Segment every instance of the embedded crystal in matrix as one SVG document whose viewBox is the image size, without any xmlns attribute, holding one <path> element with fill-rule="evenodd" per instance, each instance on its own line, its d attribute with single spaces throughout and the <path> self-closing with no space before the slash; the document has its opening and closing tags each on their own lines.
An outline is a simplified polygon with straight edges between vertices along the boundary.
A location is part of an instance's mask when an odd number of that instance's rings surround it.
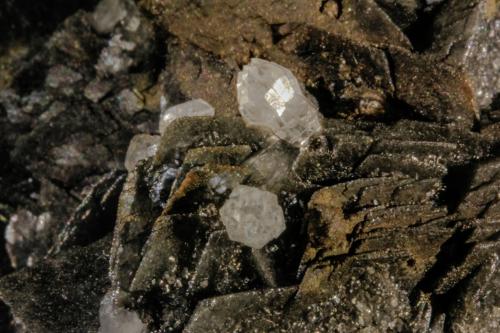
<svg viewBox="0 0 500 333">
<path fill-rule="evenodd" d="M 243 185 L 239 185 L 234 188 L 229 197 L 220 210 L 220 216 L 230 239 L 256 249 L 260 249 L 272 240 L 278 237 L 286 228 L 283 210 L 279 204 L 277 196 L 273 193 L 249 186 Z"/>
<path fill-rule="evenodd" d="M 264 126 L 270 128 L 276 136 L 294 145 L 299 146 L 305 142 L 312 134 L 321 131 L 322 127 L 317 105 L 311 97 L 305 94 L 299 82 L 289 69 L 275 63 L 257 58 L 253 58 L 249 64 L 244 66 L 237 79 L 237 94 L 240 112 L 246 122 L 252 125 Z"/>
<path fill-rule="evenodd" d="M 134 136 L 131 140 L 126 154 L 125 163 L 125 167 L 128 171 L 132 171 L 135 167 L 138 162 L 144 159 L 151 157 L 155 155 L 160 141 L 160 136 L 154 135 L 143 134 L 139 134 Z"/>
<path fill-rule="evenodd" d="M 171 107 L 161 112 L 159 124 L 159 128 L 160 134 L 163 134 L 168 125 L 178 118 L 184 117 L 207 116 L 214 116 L 215 112 L 214 108 L 208 103 L 202 99 L 195 99 L 181 104 L 179 104 Z"/>
</svg>

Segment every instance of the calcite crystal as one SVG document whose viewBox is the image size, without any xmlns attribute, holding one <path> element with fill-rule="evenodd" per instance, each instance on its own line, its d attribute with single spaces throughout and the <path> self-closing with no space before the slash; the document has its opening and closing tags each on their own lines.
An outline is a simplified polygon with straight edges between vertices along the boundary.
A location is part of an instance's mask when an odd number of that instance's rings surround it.
<svg viewBox="0 0 500 333">
<path fill-rule="evenodd" d="M 321 131 L 322 127 L 317 105 L 310 96 L 306 96 L 297 78 L 286 68 L 278 64 L 258 58 L 253 58 L 238 75 L 237 82 L 237 94 L 240 113 L 248 124 L 269 127 L 276 136 L 294 145 L 299 146 L 305 142 L 312 134 Z"/>
<path fill-rule="evenodd" d="M 184 117 L 207 116 L 215 116 L 215 111 L 212 106 L 202 99 L 196 99 L 184 103 L 173 106 L 161 112 L 159 126 L 159 130 L 162 135 L 168 126 L 168 125 L 178 118 Z"/>
<path fill-rule="evenodd" d="M 135 167 L 138 162 L 149 157 L 154 156 L 157 150 L 160 138 L 160 136 L 154 135 L 142 134 L 138 134 L 132 138 L 127 151 L 125 161 L 125 166 L 128 171 L 132 171 Z"/>
<path fill-rule="evenodd" d="M 137 313 L 117 306 L 114 299 L 112 292 L 108 292 L 104 297 L 101 302 L 99 310 L 99 315 L 100 327 L 98 333 L 143 333 L 147 332 L 147 328 L 141 321 Z"/>
<path fill-rule="evenodd" d="M 221 220 L 225 226 L 230 239 L 256 249 L 260 249 L 273 239 L 277 238 L 285 229 L 285 223 L 284 214 L 282 209 L 275 194 L 257 188 L 244 185 L 238 185 L 232 192 L 229 198 L 224 204 L 220 211 Z"/>
</svg>

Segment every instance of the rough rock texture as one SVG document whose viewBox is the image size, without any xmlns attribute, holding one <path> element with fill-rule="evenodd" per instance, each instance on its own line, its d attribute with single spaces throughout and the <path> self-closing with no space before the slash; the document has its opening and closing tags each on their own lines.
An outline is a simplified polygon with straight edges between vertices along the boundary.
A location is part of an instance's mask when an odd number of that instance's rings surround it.
<svg viewBox="0 0 500 333">
<path fill-rule="evenodd" d="M 97 319 L 100 300 L 103 296 L 109 283 L 107 277 L 109 242 L 109 237 L 87 247 L 74 249 L 52 259 L 46 260 L 43 265 L 33 268 L 25 268 L 2 279 L 0 283 L 0 297 L 10 307 L 19 332 L 96 332 L 98 327 Z"/>
<path fill-rule="evenodd" d="M 270 2 L 262 0 L 104 0 L 94 9 L 95 2 L 48 1 L 38 4 L 7 0 L 0 10 L 1 41 L 0 60 L 0 208 L 0 251 L 0 332 L 95 332 L 108 326 L 98 313 L 101 304 L 111 304 L 135 325 L 156 332 L 497 332 L 500 320 L 499 269 L 500 108 L 496 84 L 498 1 L 287 0 Z M 276 137 L 268 128 L 247 125 L 239 114 L 237 76 L 251 58 L 261 58 L 287 68 L 297 79 L 305 94 L 317 100 L 323 127 L 300 148 Z M 219 212 L 239 184 L 261 188 L 276 195 L 287 229 L 258 250 L 230 240 Z M 134 135 L 158 136 L 160 113 L 169 107 L 200 98 L 213 106 L 214 116 L 178 117 L 167 126 L 154 153 L 136 150 L 134 167 L 124 165 L 127 149 Z"/>
<path fill-rule="evenodd" d="M 500 5 L 497 1 L 489 0 L 472 0 L 458 1 L 447 1 L 442 9 L 435 22 L 436 35 L 433 47 L 434 51 L 448 62 L 463 67 L 472 83 L 479 108 L 488 108 L 500 92 L 500 80 L 497 74 L 500 70 Z"/>
</svg>

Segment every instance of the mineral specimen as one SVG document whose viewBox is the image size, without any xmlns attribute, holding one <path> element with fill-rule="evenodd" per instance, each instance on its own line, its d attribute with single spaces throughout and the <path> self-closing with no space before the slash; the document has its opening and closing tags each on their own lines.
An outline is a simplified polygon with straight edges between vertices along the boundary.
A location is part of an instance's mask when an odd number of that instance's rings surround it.
<svg viewBox="0 0 500 333">
<path fill-rule="evenodd" d="M 498 0 L 219 0 L 203 1 L 181 0 L 3 0 L 0 13 L 0 61 L 0 234 L 0 283 L 0 332 L 66 333 L 131 331 L 208 333 L 289 332 L 497 332 L 500 321 L 499 183 L 500 109 L 498 94 Z M 168 121 L 158 139 L 158 116 L 173 105 L 198 98 L 214 107 L 194 118 L 185 108 Z"/>
<path fill-rule="evenodd" d="M 260 249 L 273 239 L 277 238 L 285 229 L 285 221 L 282 208 L 279 204 L 275 194 L 252 187 L 243 185 L 238 185 L 231 193 L 230 197 L 224 204 L 220 211 L 221 220 L 225 226 L 230 239 L 239 242 L 256 249 Z"/>
<path fill-rule="evenodd" d="M 295 145 L 301 145 L 313 134 L 322 130 L 317 104 L 303 92 L 298 80 L 288 69 L 275 63 L 257 58 L 253 58 L 238 75 L 237 82 L 237 90 L 239 110 L 245 121 L 252 125 L 268 127 L 279 137 Z"/>
<path fill-rule="evenodd" d="M 160 116 L 159 129 L 160 133 L 163 134 L 170 123 L 172 123 L 175 119 L 183 117 L 211 116 L 216 115 L 213 107 L 202 99 L 196 99 L 184 103 L 173 106 L 163 111 Z"/>
<path fill-rule="evenodd" d="M 160 137 L 155 135 L 142 134 L 138 134 L 132 138 L 128 148 L 125 160 L 125 168 L 130 171 L 132 170 L 139 161 L 152 156 L 156 153 L 159 143 Z"/>
<path fill-rule="evenodd" d="M 98 333 L 146 333 L 147 331 L 146 327 L 141 321 L 137 313 L 117 306 L 115 303 L 115 299 L 112 292 L 108 292 L 104 297 L 101 302 L 99 310 L 99 315 L 100 327 Z"/>
</svg>

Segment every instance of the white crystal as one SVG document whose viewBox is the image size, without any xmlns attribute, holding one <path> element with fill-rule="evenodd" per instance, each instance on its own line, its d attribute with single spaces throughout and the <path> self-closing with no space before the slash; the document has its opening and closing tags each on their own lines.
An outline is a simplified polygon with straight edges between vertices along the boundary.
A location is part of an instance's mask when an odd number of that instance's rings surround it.
<svg viewBox="0 0 500 333">
<path fill-rule="evenodd" d="M 119 22 L 127 16 L 127 11 L 124 4 L 122 0 L 102 0 L 96 7 L 92 15 L 92 24 L 95 30 L 101 33 L 110 33 Z"/>
<path fill-rule="evenodd" d="M 178 118 L 184 117 L 209 116 L 214 116 L 215 112 L 214 108 L 208 103 L 202 99 L 196 99 L 187 102 L 170 107 L 167 109 L 162 111 L 160 116 L 159 127 L 160 134 L 163 134 L 168 125 Z"/>
<path fill-rule="evenodd" d="M 125 89 L 120 92 L 117 98 L 120 109 L 131 115 L 136 113 L 143 109 L 144 104 L 140 97 L 137 93 L 129 89 Z"/>
<path fill-rule="evenodd" d="M 305 142 L 312 134 L 321 131 L 322 127 L 316 101 L 312 100 L 313 97 L 307 95 L 294 75 L 286 68 L 278 64 L 253 57 L 249 65 L 244 66 L 237 79 L 237 93 L 240 112 L 246 122 L 252 125 L 264 126 L 269 128 L 280 138 L 298 146 Z"/>
<path fill-rule="evenodd" d="M 130 142 L 126 155 L 125 162 L 125 166 L 128 171 L 132 171 L 136 165 L 139 161 L 155 155 L 160 141 L 160 136 L 154 135 L 143 134 L 139 134 L 134 136 Z"/>
<path fill-rule="evenodd" d="M 270 192 L 253 187 L 243 185 L 239 185 L 234 188 L 229 197 L 220 210 L 220 216 L 222 221 L 225 226 L 230 239 L 256 249 L 260 249 L 272 240 L 278 237 L 286 229 L 283 210 L 279 204 L 277 196 Z"/>
<path fill-rule="evenodd" d="M 146 326 L 140 319 L 137 313 L 123 308 L 118 307 L 115 303 L 112 291 L 108 292 L 102 299 L 99 310 L 99 315 L 100 327 L 98 333 L 143 333 L 147 332 Z"/>
</svg>

